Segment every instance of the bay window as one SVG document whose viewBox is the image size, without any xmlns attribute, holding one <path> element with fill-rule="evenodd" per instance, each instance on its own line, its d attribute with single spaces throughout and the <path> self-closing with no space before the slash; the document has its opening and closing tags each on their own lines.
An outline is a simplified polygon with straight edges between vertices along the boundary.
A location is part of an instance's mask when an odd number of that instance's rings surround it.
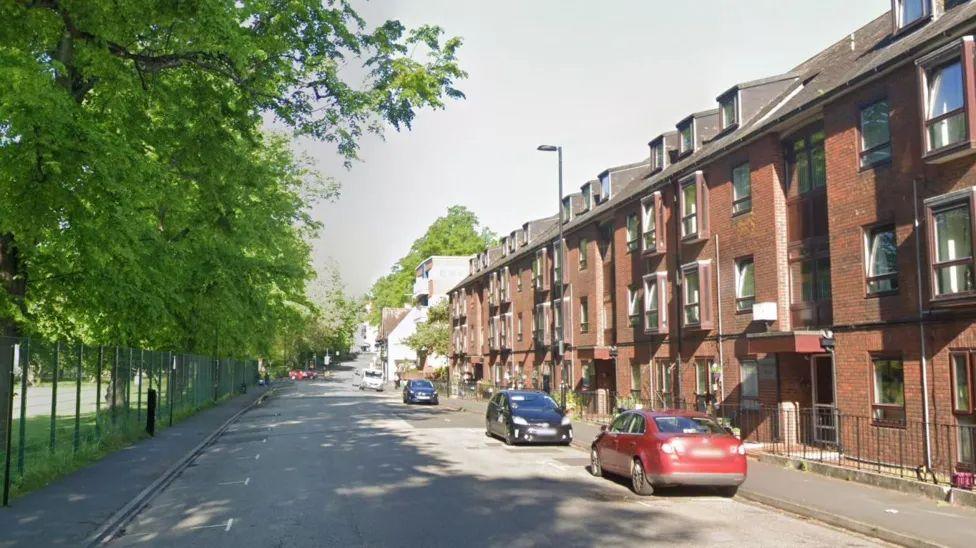
<svg viewBox="0 0 976 548">
<path fill-rule="evenodd" d="M 891 157 L 891 149 L 889 119 L 889 107 L 887 98 L 871 104 L 860 110 L 860 135 L 861 139 L 860 160 L 861 167 L 868 167 L 889 161 Z"/>
<path fill-rule="evenodd" d="M 733 192 L 732 214 L 735 215 L 747 212 L 751 210 L 751 177 L 749 164 L 748 162 L 735 167 L 732 172 Z"/>
<path fill-rule="evenodd" d="M 736 308 L 736 312 L 751 312 L 755 299 L 755 282 L 754 261 L 752 257 L 736 260 L 735 267 L 735 286 Z"/>
<path fill-rule="evenodd" d="M 970 152 L 972 148 L 970 132 L 974 122 L 971 105 L 974 93 L 974 44 L 972 36 L 966 36 L 926 56 L 917 60 L 919 92 L 922 98 L 924 151 L 923 158 L 929 162 L 943 162 Z"/>
<path fill-rule="evenodd" d="M 880 424 L 903 425 L 905 420 L 904 379 L 904 369 L 902 360 L 878 357 L 874 357 L 872 361 L 873 365 L 873 419 Z"/>
<path fill-rule="evenodd" d="M 888 293 L 897 291 L 898 287 L 897 258 L 897 245 L 894 227 L 889 225 L 871 228 L 865 231 L 865 250 L 867 293 L 870 295 Z"/>
<path fill-rule="evenodd" d="M 940 197 L 933 198 L 926 201 L 929 206 L 929 227 L 931 234 L 930 257 L 932 265 L 933 293 L 936 299 L 968 294 L 974 290 L 973 233 L 972 204 L 972 188 Z"/>
</svg>

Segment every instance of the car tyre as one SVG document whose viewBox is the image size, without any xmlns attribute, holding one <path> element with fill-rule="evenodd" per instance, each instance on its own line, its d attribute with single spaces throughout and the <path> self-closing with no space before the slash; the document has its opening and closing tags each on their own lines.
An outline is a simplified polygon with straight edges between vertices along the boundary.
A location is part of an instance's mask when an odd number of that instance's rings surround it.
<svg viewBox="0 0 976 548">
<path fill-rule="evenodd" d="M 603 476 L 602 464 L 601 464 L 598 452 L 596 448 L 592 446 L 591 451 L 590 459 L 591 457 L 590 472 L 592 476 L 599 477 Z"/>
<path fill-rule="evenodd" d="M 727 498 L 732 498 L 736 496 L 738 490 L 738 486 L 722 486 L 717 489 L 720 496 Z"/>
<path fill-rule="evenodd" d="M 639 458 L 634 458 L 631 469 L 631 478 L 632 488 L 635 493 L 641 496 L 648 496 L 654 494 L 654 489 L 647 477 L 644 467 Z"/>
<path fill-rule="evenodd" d="M 515 444 L 515 440 L 512 432 L 509 430 L 508 432 L 507 430 L 504 440 L 505 444 L 509 446 L 513 446 Z"/>
<path fill-rule="evenodd" d="M 486 417 L 485 429 L 485 433 L 486 437 L 490 438 L 494 437 L 490 429 L 490 422 Z"/>
</svg>

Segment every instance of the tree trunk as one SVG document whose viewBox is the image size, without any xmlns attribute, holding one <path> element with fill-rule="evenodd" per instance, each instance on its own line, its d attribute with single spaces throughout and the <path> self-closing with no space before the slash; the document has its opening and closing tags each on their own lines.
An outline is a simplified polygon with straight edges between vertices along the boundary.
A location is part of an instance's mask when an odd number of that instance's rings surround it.
<svg viewBox="0 0 976 548">
<path fill-rule="evenodd" d="M 11 233 L 0 235 L 0 282 L 9 299 L 21 313 L 25 312 L 26 277 L 22 274 L 19 253 Z M 0 317 L 0 327 L 3 336 L 18 337 L 21 333 L 21 329 L 14 317 Z"/>
</svg>

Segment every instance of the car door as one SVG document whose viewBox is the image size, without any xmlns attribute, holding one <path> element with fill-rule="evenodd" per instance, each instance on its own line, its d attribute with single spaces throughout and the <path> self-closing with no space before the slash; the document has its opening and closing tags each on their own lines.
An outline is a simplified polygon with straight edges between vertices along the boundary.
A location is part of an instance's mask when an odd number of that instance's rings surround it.
<svg viewBox="0 0 976 548">
<path fill-rule="evenodd" d="M 486 413 L 486 423 L 489 433 L 496 433 L 496 428 L 495 426 L 498 412 L 498 402 L 500 398 L 501 394 L 495 394 L 489 401 Z"/>
<path fill-rule="evenodd" d="M 499 405 L 498 417 L 496 419 L 496 424 L 500 435 L 507 436 L 509 432 L 509 425 L 511 421 L 511 402 L 507 394 L 501 394 L 501 397 Z"/>
<path fill-rule="evenodd" d="M 603 450 L 600 455 L 603 466 L 612 471 L 620 473 L 620 457 L 618 451 L 618 445 L 621 436 L 627 432 L 627 428 L 631 419 L 632 413 L 623 413 L 614 419 L 607 431 L 603 440 Z"/>
<path fill-rule="evenodd" d="M 631 419 L 626 426 L 627 430 L 618 437 L 617 450 L 619 461 L 622 471 L 629 472 L 630 468 L 630 464 L 638 451 L 639 444 L 645 432 L 646 427 L 645 418 L 641 413 L 632 413 Z"/>
</svg>

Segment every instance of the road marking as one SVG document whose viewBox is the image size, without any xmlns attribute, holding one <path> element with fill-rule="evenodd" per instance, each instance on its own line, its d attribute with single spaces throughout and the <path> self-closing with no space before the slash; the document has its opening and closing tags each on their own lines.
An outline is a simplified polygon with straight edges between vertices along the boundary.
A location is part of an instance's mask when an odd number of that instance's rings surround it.
<svg viewBox="0 0 976 548">
<path fill-rule="evenodd" d="M 544 464 L 546 464 L 561 471 L 566 471 L 568 468 L 551 461 L 548 461 Z"/>
<path fill-rule="evenodd" d="M 233 524 L 234 520 L 233 518 L 229 518 L 227 523 L 226 525 L 225 532 L 229 532 Z"/>
<path fill-rule="evenodd" d="M 249 485 L 250 477 L 247 477 L 244 483 L 245 486 L 247 486 Z"/>
<path fill-rule="evenodd" d="M 250 479 L 248 476 L 246 479 L 242 481 L 238 481 L 224 482 L 218 483 L 218 485 L 229 485 L 242 484 L 246 486 L 249 484 Z"/>
<path fill-rule="evenodd" d="M 654 506 L 646 502 L 642 501 L 637 501 L 636 500 L 637 504 L 650 508 L 653 508 Z"/>
<path fill-rule="evenodd" d="M 260 453 L 259 453 L 255 455 L 254 460 L 259 460 L 260 458 Z"/>
<path fill-rule="evenodd" d="M 262 441 L 262 443 L 266 443 L 267 442 L 267 438 L 263 438 Z"/>
<path fill-rule="evenodd" d="M 190 527 L 190 529 L 194 530 L 212 528 L 225 528 L 225 531 L 229 531 L 233 521 L 233 518 L 230 518 L 227 523 L 223 523 L 212 525 L 207 525 Z"/>
</svg>

